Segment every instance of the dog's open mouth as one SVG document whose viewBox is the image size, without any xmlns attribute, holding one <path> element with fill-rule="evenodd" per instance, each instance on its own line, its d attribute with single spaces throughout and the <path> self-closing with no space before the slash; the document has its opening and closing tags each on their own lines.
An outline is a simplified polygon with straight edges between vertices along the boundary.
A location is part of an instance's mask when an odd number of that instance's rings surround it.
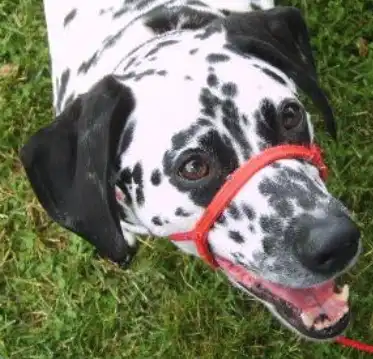
<svg viewBox="0 0 373 359">
<path fill-rule="evenodd" d="M 219 264 L 230 280 L 262 301 L 285 325 L 306 337 L 310 339 L 321 340 L 325 340 L 334 338 L 340 335 L 346 328 L 349 322 L 349 308 L 348 304 L 349 288 L 346 284 L 343 288 L 338 288 L 333 280 L 324 283 L 320 285 L 307 288 L 295 288 L 285 287 L 262 279 L 251 273 L 242 266 L 234 264 L 221 258 L 216 258 Z"/>
</svg>

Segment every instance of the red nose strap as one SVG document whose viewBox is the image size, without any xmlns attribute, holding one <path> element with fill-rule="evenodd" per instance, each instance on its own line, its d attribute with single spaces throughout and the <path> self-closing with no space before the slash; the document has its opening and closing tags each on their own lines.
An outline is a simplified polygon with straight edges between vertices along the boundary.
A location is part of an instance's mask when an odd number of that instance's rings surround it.
<svg viewBox="0 0 373 359">
<path fill-rule="evenodd" d="M 214 257 L 209 248 L 208 241 L 208 235 L 209 231 L 217 219 L 226 208 L 241 188 L 259 171 L 268 165 L 278 160 L 285 159 L 302 159 L 309 162 L 318 168 L 322 179 L 325 180 L 327 176 L 327 168 L 323 161 L 321 151 L 319 147 L 315 145 L 308 147 L 297 145 L 282 145 L 269 148 L 257 155 L 251 158 L 244 164 L 230 175 L 215 196 L 192 231 L 173 234 L 169 236 L 172 241 L 185 241 L 189 240 L 194 241 L 200 257 L 214 268 L 219 267 Z"/>
</svg>

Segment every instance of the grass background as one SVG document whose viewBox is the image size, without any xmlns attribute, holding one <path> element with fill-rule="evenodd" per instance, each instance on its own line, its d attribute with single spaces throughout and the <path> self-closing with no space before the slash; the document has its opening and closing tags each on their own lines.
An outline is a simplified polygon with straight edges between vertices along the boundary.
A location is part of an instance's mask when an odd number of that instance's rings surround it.
<svg viewBox="0 0 373 359">
<path fill-rule="evenodd" d="M 222 276 L 209 270 L 205 265 L 180 253 L 166 241 L 148 242 L 144 244 L 131 269 L 124 271 L 102 260 L 95 259 L 89 245 L 50 222 L 38 204 L 26 180 L 17 155 L 20 147 L 38 128 L 52 120 L 50 71 L 45 28 L 41 0 L 1 0 L 0 5 L 0 356 L 4 358 L 31 359 L 66 358 L 132 358 L 136 359 L 165 358 L 215 359 L 266 358 L 364 358 L 369 356 L 332 344 L 315 344 L 302 341 L 280 325 L 263 307 L 232 288 Z M 354 318 L 347 335 L 373 344 L 373 252 L 373 162 L 373 2 L 360 0 L 306 0 L 290 2 L 302 9 L 309 25 L 322 84 L 329 94 L 334 107 L 340 130 L 340 144 L 333 144 L 324 135 L 321 121 L 316 117 L 319 137 L 326 149 L 327 159 L 332 174 L 329 181 L 331 191 L 343 200 L 353 212 L 363 232 L 364 252 L 357 265 L 345 278 L 352 286 L 351 298 Z"/>
</svg>

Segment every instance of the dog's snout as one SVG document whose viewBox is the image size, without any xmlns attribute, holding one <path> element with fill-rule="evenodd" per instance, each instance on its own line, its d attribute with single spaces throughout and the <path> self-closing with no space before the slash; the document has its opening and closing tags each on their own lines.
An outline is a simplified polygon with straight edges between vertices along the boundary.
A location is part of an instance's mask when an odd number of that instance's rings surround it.
<svg viewBox="0 0 373 359">
<path fill-rule="evenodd" d="M 302 238 L 298 238 L 295 242 L 295 253 L 301 263 L 311 271 L 326 275 L 333 275 L 344 269 L 356 255 L 359 247 L 360 231 L 351 219 L 346 216 L 341 216 L 329 215 L 324 218 L 311 221 L 302 224 L 305 230 L 303 233 L 308 233 Z"/>
</svg>

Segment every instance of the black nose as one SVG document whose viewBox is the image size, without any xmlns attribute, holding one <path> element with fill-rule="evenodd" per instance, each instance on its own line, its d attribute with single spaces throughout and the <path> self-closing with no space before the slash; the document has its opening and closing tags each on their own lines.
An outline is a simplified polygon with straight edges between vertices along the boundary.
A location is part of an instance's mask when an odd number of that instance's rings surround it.
<svg viewBox="0 0 373 359">
<path fill-rule="evenodd" d="M 302 233 L 308 233 L 302 238 L 295 239 L 295 254 L 304 266 L 314 272 L 326 275 L 333 275 L 344 269 L 356 255 L 359 247 L 360 232 L 356 225 L 345 215 L 337 216 L 333 215 L 329 215 L 322 219 L 308 220 L 302 223 L 302 227 L 306 230 Z"/>
</svg>

